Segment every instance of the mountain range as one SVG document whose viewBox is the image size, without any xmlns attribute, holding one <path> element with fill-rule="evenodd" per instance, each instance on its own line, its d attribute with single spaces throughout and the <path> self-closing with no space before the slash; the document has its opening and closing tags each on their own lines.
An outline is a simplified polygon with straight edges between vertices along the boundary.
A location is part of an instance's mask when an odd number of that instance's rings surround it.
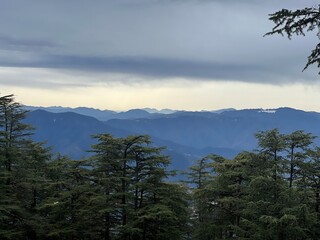
<svg viewBox="0 0 320 240">
<path fill-rule="evenodd" d="M 89 156 L 88 150 L 95 140 L 90 136 L 101 133 L 109 133 L 116 137 L 123 137 L 136 134 L 145 134 L 150 135 L 155 146 L 166 146 L 165 154 L 169 155 L 172 160 L 172 168 L 183 170 L 190 166 L 191 162 L 210 153 L 218 154 L 231 159 L 238 153 L 245 150 L 254 150 L 258 146 L 255 137 L 256 132 L 277 128 L 284 133 L 290 133 L 297 130 L 303 130 L 320 137 L 320 113 L 310 112 L 289 108 L 282 108 L 266 110 L 262 109 L 247 109 L 243 110 L 227 109 L 215 111 L 202 111 L 198 112 L 166 110 L 160 111 L 153 109 L 134 109 L 124 112 L 118 112 L 107 110 L 101 110 L 89 108 L 69 108 L 57 107 L 39 108 L 38 107 L 24 107 L 30 111 L 24 122 L 33 125 L 36 129 L 33 138 L 37 141 L 45 141 L 47 145 L 52 147 L 53 152 L 57 152 L 78 159 Z M 314 143 L 320 144 L 318 137 Z"/>
</svg>

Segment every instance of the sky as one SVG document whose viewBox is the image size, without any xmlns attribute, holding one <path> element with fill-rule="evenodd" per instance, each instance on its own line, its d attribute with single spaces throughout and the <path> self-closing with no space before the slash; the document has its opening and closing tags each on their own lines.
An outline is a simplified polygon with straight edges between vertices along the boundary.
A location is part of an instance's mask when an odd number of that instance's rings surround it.
<svg viewBox="0 0 320 240">
<path fill-rule="evenodd" d="M 17 101 L 26 105 L 41 106 L 92 107 L 101 109 L 120 110 L 149 107 L 161 109 L 165 108 L 191 110 L 212 110 L 224 108 L 265 108 L 290 107 L 313 111 L 320 111 L 320 76 L 316 67 L 311 67 L 302 73 L 308 56 L 319 41 L 316 32 L 310 32 L 304 37 L 295 37 L 291 40 L 280 36 L 263 36 L 273 28 L 273 23 L 268 20 L 268 15 L 283 8 L 294 9 L 318 5 L 319 1 L 284 0 L 129 0 L 4 0 L 0 0 L 0 95 L 15 93 Z"/>
</svg>

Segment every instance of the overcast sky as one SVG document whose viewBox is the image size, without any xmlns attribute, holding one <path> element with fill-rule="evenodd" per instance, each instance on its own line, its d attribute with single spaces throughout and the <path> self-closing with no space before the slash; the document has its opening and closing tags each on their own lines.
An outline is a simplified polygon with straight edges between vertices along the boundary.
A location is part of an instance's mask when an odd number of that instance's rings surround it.
<svg viewBox="0 0 320 240">
<path fill-rule="evenodd" d="M 319 76 L 315 67 L 302 72 L 308 56 L 319 40 L 315 32 L 308 33 L 306 37 L 297 37 L 290 40 L 280 36 L 262 37 L 274 26 L 268 19 L 268 14 L 284 8 L 292 9 L 317 5 L 319 1 L 279 0 L 141 0 L 0 0 L 0 94 L 14 93 L 22 104 L 41 106 L 61 105 L 66 106 L 85 106 L 106 109 L 120 110 L 143 107 L 168 108 L 194 110 L 226 108 L 226 107 L 247 108 L 259 107 L 270 108 L 286 106 L 309 110 L 320 111 L 320 89 Z"/>
</svg>

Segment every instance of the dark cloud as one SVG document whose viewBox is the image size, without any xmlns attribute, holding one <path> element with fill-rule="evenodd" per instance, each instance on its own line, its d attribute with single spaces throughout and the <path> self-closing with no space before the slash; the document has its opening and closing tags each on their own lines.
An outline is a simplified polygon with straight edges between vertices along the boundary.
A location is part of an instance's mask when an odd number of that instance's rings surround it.
<svg viewBox="0 0 320 240">
<path fill-rule="evenodd" d="M 298 81 L 296 72 L 292 70 L 292 75 L 288 75 L 288 69 L 284 69 L 284 66 L 276 68 L 274 65 L 272 69 L 261 65 L 238 64 L 215 62 L 205 62 L 171 59 L 143 57 L 99 57 L 55 55 L 46 55 L 41 58 L 31 61 L 8 62 L 1 60 L 0 65 L 8 67 L 18 67 L 43 68 L 89 72 L 114 73 L 118 73 L 131 74 L 143 76 L 158 80 L 162 79 L 180 77 L 190 79 L 199 79 L 221 81 L 226 80 L 263 83 L 270 82 L 277 83 L 289 81 Z"/>
<path fill-rule="evenodd" d="M 121 73 L 134 74 L 156 78 L 168 78 L 175 77 L 192 78 L 215 79 L 234 79 L 242 76 L 242 78 L 253 78 L 252 74 L 258 70 L 259 66 L 251 66 L 239 64 L 230 64 L 218 63 L 202 62 L 182 60 L 144 57 L 88 57 L 66 56 L 52 56 L 47 62 L 43 62 L 43 67 L 66 68 L 70 69 L 83 70 Z"/>
</svg>

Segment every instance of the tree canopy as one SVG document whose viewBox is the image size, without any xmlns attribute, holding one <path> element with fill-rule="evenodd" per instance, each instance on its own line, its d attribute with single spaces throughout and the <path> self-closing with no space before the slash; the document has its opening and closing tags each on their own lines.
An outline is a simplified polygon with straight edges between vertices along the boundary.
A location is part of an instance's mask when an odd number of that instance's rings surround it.
<svg viewBox="0 0 320 240">
<path fill-rule="evenodd" d="M 317 35 L 320 40 L 320 4 L 317 6 L 307 7 L 303 9 L 292 10 L 284 9 L 271 14 L 269 18 L 275 25 L 272 30 L 265 35 L 270 35 L 277 34 L 286 35 L 290 40 L 293 35 L 300 35 L 305 36 L 306 32 L 316 31 Z M 311 65 L 316 64 L 319 69 L 320 67 L 320 41 L 319 41 L 309 56 L 306 64 L 303 70 L 307 69 Z"/>
<path fill-rule="evenodd" d="M 81 160 L 73 160 L 66 156 L 52 154 L 43 144 L 32 141 L 32 128 L 22 122 L 26 114 L 21 105 L 15 102 L 12 94 L 0 98 L 0 239 L 9 240 L 23 239 L 34 240 L 40 239 L 59 240 L 89 239 L 122 240 L 219 240 L 223 239 L 274 240 L 317 240 L 320 235 L 320 147 L 313 145 L 314 136 L 301 130 L 285 134 L 276 129 L 261 131 L 256 134 L 258 149 L 252 152 L 241 152 L 231 160 L 212 154 L 195 161 L 188 173 L 185 182 L 174 182 L 170 180 L 170 173 L 167 168 L 170 163 L 169 157 L 163 154 L 163 147 L 154 147 L 149 136 L 139 135 L 116 138 L 107 133 L 102 133 L 94 136 L 96 143 L 91 148 L 92 156 Z"/>
</svg>

